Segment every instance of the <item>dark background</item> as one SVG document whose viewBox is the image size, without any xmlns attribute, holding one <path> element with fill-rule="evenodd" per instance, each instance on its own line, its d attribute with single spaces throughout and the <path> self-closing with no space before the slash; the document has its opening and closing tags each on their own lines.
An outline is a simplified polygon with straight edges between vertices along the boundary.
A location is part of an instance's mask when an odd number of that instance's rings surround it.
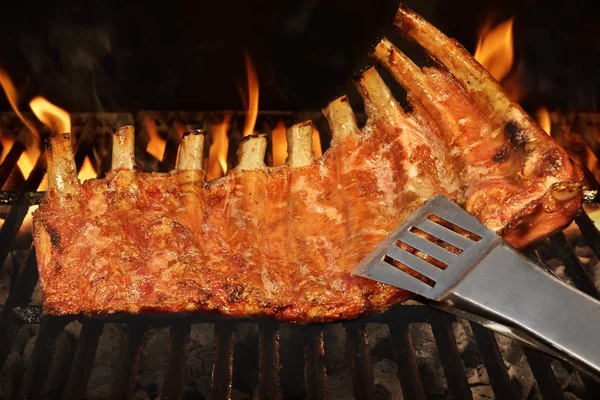
<svg viewBox="0 0 600 400">
<path fill-rule="evenodd" d="M 2 6 L 0 29 L 0 64 L 12 77 L 21 94 L 21 109 L 27 109 L 27 103 L 34 95 L 42 95 L 71 112 L 149 109 L 243 109 L 237 85 L 245 86 L 244 47 L 251 55 L 260 76 L 260 110 L 318 110 L 334 97 L 348 93 L 355 107 L 361 107 L 349 78 L 368 61 L 366 54 L 376 38 L 384 34 L 421 63 L 424 57 L 395 33 L 391 23 L 398 1 L 307 0 L 301 1 L 231 1 L 118 2 L 104 1 L 13 2 Z M 491 12 L 499 22 L 515 14 L 516 63 L 512 74 L 518 73 L 528 93 L 522 100 L 531 109 L 543 104 L 552 109 L 596 110 L 600 78 L 600 17 L 596 0 L 572 0 L 564 3 L 535 1 L 414 0 L 405 2 L 449 35 L 455 37 L 470 51 L 474 50 L 477 31 Z M 0 110 L 9 110 L 7 99 L 0 94 Z"/>
</svg>

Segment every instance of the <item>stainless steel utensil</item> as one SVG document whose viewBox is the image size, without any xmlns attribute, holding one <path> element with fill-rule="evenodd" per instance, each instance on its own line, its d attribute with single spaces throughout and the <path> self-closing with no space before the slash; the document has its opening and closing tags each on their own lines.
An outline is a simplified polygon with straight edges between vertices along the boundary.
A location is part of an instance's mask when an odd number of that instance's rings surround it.
<svg viewBox="0 0 600 400">
<path fill-rule="evenodd" d="M 465 311 L 483 316 L 486 320 L 495 321 L 541 342 L 539 347 L 547 346 L 560 352 L 567 356 L 562 359 L 568 359 L 588 372 L 600 373 L 600 302 L 593 298 L 569 286 L 525 257 L 460 207 L 444 196 L 435 196 L 414 213 L 355 268 L 354 274 L 398 287 Z"/>
</svg>

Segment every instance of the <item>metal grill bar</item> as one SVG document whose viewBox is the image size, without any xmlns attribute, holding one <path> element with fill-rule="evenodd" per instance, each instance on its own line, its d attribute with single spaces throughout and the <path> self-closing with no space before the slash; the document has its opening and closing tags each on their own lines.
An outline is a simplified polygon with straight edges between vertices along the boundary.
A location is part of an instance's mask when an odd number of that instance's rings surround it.
<svg viewBox="0 0 600 400">
<path fill-rule="evenodd" d="M 527 347 L 522 347 L 528 361 L 534 377 L 537 383 L 537 385 L 544 399 L 564 399 L 564 395 L 560 387 L 547 358 L 541 353 Z"/>
<path fill-rule="evenodd" d="M 145 325 L 139 324 L 128 324 L 127 331 L 127 341 L 124 360 L 121 371 L 116 376 L 112 399 L 127 399 L 132 398 L 134 394 L 141 356 L 145 340 Z"/>
<path fill-rule="evenodd" d="M 0 191 L 0 205 L 23 205 L 28 206 L 35 205 L 39 205 L 46 192 L 28 192 L 6 191 Z"/>
<path fill-rule="evenodd" d="M 440 317 L 431 321 L 431 326 L 434 337 L 437 344 L 441 361 L 444 371 L 449 389 L 454 399 L 472 399 L 472 394 L 468 384 L 466 372 L 459 353 L 453 333 L 451 329 L 451 318 L 441 313 Z"/>
<path fill-rule="evenodd" d="M 585 240 L 589 247 L 591 247 L 595 254 L 600 258 L 600 233 L 591 219 L 584 211 L 575 219 L 575 221 L 581 232 Z"/>
<path fill-rule="evenodd" d="M 344 324 L 347 334 L 347 344 L 350 361 L 352 369 L 353 391 L 355 399 L 371 399 L 375 397 L 375 388 L 373 374 L 373 370 L 369 356 L 368 338 L 366 332 L 366 326 L 363 321 Z"/>
<path fill-rule="evenodd" d="M 489 377 L 492 388 L 496 397 L 500 399 L 510 399 L 519 398 L 510 381 L 506 366 L 502 358 L 495 336 L 493 332 L 475 323 L 471 323 L 470 325 L 478 345 L 479 351 L 481 355 Z"/>
<path fill-rule="evenodd" d="M 580 290 L 595 298 L 599 298 L 600 294 L 598 290 L 591 281 L 573 250 L 564 233 L 561 232 L 554 235 L 550 238 L 557 255 L 565 264 L 565 272 L 571 279 L 576 287 Z"/>
<path fill-rule="evenodd" d="M 186 323 L 179 323 L 172 326 L 170 330 L 169 347 L 169 362 L 164 379 L 161 399 L 180 399 L 183 393 L 186 359 L 186 355 L 188 347 L 190 335 L 190 324 Z"/>
<path fill-rule="evenodd" d="M 45 385 L 52 362 L 58 337 L 64 328 L 65 322 L 64 320 L 48 317 L 44 317 L 38 333 L 33 352 L 31 364 L 25 374 L 18 399 L 34 399 L 43 398 Z"/>
<path fill-rule="evenodd" d="M 29 301 L 38 279 L 38 274 L 35 251 L 32 247 L 29 253 L 24 264 L 22 271 L 9 295 L 0 315 L 0 371 L 2 370 L 15 339 L 18 329 L 22 325 L 22 321 L 15 317 L 11 311 L 15 306 L 24 305 Z"/>
<path fill-rule="evenodd" d="M 230 323 L 226 322 L 215 326 L 215 331 L 214 354 L 211 381 L 210 398 L 217 399 L 230 398 L 232 389 L 233 362 L 235 339 L 235 326 Z"/>
<path fill-rule="evenodd" d="M 94 358 L 96 353 L 103 326 L 102 324 L 96 321 L 90 320 L 83 323 L 74 358 L 65 387 L 63 395 L 63 399 L 78 399 L 84 397 L 91 372 Z"/>
<path fill-rule="evenodd" d="M 306 394 L 306 399 L 323 399 L 327 397 L 327 379 L 324 355 L 325 357 L 323 331 L 322 327 L 307 326 L 304 334 L 304 358 L 305 366 L 304 370 Z"/>
<path fill-rule="evenodd" d="M 404 398 L 408 399 L 421 400 L 425 399 L 425 394 L 422 382 L 420 378 L 417 362 L 408 323 L 402 319 L 392 317 L 392 321 L 389 325 L 390 335 L 394 346 L 395 358 L 398 365 L 398 374 Z"/>
<path fill-rule="evenodd" d="M 6 219 L 0 229 L 0 266 L 4 265 L 5 260 L 12 245 L 22 224 L 24 219 L 27 214 L 29 207 L 20 205 L 13 205 L 10 210 Z M 39 186 L 43 178 L 46 171 L 46 162 L 45 155 L 41 155 L 39 158 L 25 183 L 24 191 L 35 191 Z"/>
<path fill-rule="evenodd" d="M 15 141 L 0 167 L 0 188 L 4 187 L 16 165 L 20 157 L 25 150 L 25 146 L 19 141 Z"/>
<path fill-rule="evenodd" d="M 279 356 L 280 338 L 279 325 L 271 324 L 259 324 L 259 374 L 258 397 L 262 399 L 281 399 L 280 380 L 280 361 Z"/>
</svg>

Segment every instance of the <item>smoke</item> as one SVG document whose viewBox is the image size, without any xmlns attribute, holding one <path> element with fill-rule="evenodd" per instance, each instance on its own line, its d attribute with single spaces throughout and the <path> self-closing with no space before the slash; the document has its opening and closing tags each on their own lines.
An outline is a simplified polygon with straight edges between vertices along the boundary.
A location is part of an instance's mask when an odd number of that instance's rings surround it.
<svg viewBox="0 0 600 400">
<path fill-rule="evenodd" d="M 113 47 L 114 37 L 109 25 L 101 24 L 90 26 L 77 26 L 58 20 L 48 26 L 47 36 L 22 34 L 22 49 L 29 66 L 38 93 L 48 97 L 52 101 L 57 100 L 70 110 L 102 111 L 106 107 L 115 108 L 117 104 L 113 95 L 113 85 L 106 72 L 106 68 L 113 68 L 117 65 Z"/>
</svg>

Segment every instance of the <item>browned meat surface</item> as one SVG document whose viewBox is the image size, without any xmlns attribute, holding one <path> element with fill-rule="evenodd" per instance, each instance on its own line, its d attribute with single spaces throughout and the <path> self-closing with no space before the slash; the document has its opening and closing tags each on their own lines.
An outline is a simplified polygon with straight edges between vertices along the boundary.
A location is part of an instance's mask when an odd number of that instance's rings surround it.
<svg viewBox="0 0 600 400">
<path fill-rule="evenodd" d="M 49 146 L 50 190 L 34 217 L 34 232 L 45 311 L 50 314 L 140 312 L 207 312 L 235 316 L 265 316 L 302 323 L 352 318 L 368 312 L 383 310 L 408 298 L 410 293 L 351 275 L 352 268 L 413 211 L 434 194 L 446 194 L 517 247 L 523 247 L 565 226 L 572 220 L 581 202 L 581 172 L 568 158 L 565 151 L 531 121 L 465 51 L 404 7 L 400 9 L 396 23 L 448 68 L 419 68 L 384 39 L 374 50 L 374 55 L 408 91 L 413 110 L 409 114 L 398 105 L 374 68 L 359 74 L 356 85 L 364 100 L 369 122 L 360 130 L 345 97 L 335 100 L 324 110 L 333 132 L 332 146 L 321 159 L 314 159 L 310 147 L 312 132 L 309 122 L 292 127 L 288 132 L 289 159 L 285 166 L 273 168 L 264 166 L 265 136 L 251 136 L 241 144 L 240 165 L 223 178 L 206 183 L 201 160 L 203 137 L 197 133 L 183 138 L 176 170 L 168 174 L 142 173 L 132 170 L 133 131 L 127 127 L 117 131 L 113 151 L 113 170 L 103 179 L 77 183 L 69 135 L 54 135 Z M 463 62 L 454 66 L 455 56 Z"/>
</svg>

